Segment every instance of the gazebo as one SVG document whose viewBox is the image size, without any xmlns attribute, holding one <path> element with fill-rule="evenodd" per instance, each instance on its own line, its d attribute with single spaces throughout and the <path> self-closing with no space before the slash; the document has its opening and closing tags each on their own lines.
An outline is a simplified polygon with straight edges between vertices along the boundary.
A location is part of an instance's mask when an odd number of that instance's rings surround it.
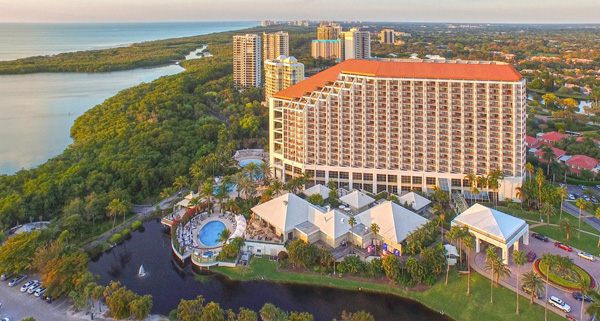
<svg viewBox="0 0 600 321">
<path fill-rule="evenodd" d="M 311 196 L 315 194 L 319 194 L 322 196 L 323 200 L 325 200 L 329 198 L 329 194 L 331 190 L 327 187 L 321 184 L 318 184 L 306 189 L 302 192 L 302 193 L 307 196 Z"/>
<path fill-rule="evenodd" d="M 480 251 L 480 242 L 483 241 L 502 249 L 502 258 L 505 264 L 508 262 L 509 248 L 513 245 L 515 250 L 519 250 L 519 241 L 522 237 L 524 245 L 529 245 L 529 225 L 523 220 L 479 204 L 475 204 L 452 220 L 451 225 L 467 227 L 469 231 L 475 238 L 475 249 L 477 253 Z"/>
</svg>

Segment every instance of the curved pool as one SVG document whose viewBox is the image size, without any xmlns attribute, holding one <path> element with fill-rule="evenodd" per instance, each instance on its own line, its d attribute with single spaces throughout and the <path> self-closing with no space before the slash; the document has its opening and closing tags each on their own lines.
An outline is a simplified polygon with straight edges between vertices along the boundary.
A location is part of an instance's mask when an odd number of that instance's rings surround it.
<svg viewBox="0 0 600 321">
<path fill-rule="evenodd" d="M 264 162 L 263 161 L 262 159 L 247 159 L 245 160 L 239 161 L 239 165 L 242 167 L 244 167 L 250 163 L 253 163 L 257 165 L 259 165 Z"/>
<path fill-rule="evenodd" d="M 215 246 L 220 243 L 217 240 L 221 232 L 226 228 L 225 224 L 219 221 L 212 221 L 208 223 L 203 227 L 202 227 L 199 233 L 199 240 L 204 246 L 211 247 Z"/>
</svg>

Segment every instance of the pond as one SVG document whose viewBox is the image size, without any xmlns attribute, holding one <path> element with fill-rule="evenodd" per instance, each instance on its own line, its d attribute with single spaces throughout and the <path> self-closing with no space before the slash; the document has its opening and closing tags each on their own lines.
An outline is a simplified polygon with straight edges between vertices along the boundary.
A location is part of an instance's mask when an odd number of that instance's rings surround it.
<svg viewBox="0 0 600 321">
<path fill-rule="evenodd" d="M 152 294 L 154 303 L 152 313 L 167 315 L 171 310 L 176 308 L 181 299 L 192 299 L 201 294 L 208 301 L 218 302 L 222 308 L 238 311 L 241 306 L 257 311 L 267 302 L 289 311 L 305 311 L 314 315 L 316 321 L 330 321 L 334 318 L 339 318 L 343 310 L 352 311 L 365 310 L 374 315 L 377 320 L 410 320 L 414 321 L 451 320 L 415 301 L 396 296 L 362 291 L 352 291 L 306 285 L 275 283 L 260 281 L 242 282 L 229 280 L 223 276 L 209 273 L 200 275 L 193 271 L 191 264 L 181 265 L 172 255 L 169 235 L 163 233 L 159 222 L 153 221 L 145 224 L 142 230 L 132 233 L 132 238 L 89 263 L 89 270 L 100 277 L 99 284 L 107 285 L 112 280 L 119 281 L 129 289 L 140 294 Z M 137 276 L 139 268 L 143 264 L 148 275 L 143 278 Z"/>
</svg>

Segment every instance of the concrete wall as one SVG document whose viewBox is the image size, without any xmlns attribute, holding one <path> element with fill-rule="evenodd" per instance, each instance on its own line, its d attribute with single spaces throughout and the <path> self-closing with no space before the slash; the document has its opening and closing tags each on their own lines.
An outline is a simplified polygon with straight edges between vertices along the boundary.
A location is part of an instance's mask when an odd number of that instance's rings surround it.
<svg viewBox="0 0 600 321">
<path fill-rule="evenodd" d="M 246 240 L 244 246 L 242 247 L 242 251 L 248 251 L 251 247 L 253 256 L 257 254 L 267 255 L 271 256 L 271 255 L 275 256 L 281 251 L 286 251 L 284 245 L 279 243 L 270 243 L 254 241 L 250 241 Z"/>
</svg>

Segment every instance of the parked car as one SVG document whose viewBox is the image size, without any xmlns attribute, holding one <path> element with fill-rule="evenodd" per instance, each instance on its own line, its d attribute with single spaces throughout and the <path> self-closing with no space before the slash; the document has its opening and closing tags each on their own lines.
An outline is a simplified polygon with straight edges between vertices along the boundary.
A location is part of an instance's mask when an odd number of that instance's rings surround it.
<svg viewBox="0 0 600 321">
<path fill-rule="evenodd" d="M 555 246 L 570 252 L 572 251 L 572 249 L 569 245 L 559 242 L 554 242 Z"/>
<path fill-rule="evenodd" d="M 534 261 L 537 256 L 535 252 L 531 251 L 529 251 L 526 256 L 528 261 L 530 262 Z"/>
<path fill-rule="evenodd" d="M 2 321 L 9 321 L 11 320 L 7 317 L 6 317 L 1 320 Z"/>
<path fill-rule="evenodd" d="M 578 252 L 577 255 L 582 258 L 586 259 L 590 261 L 594 261 L 595 260 L 594 256 L 586 252 Z"/>
<path fill-rule="evenodd" d="M 8 283 L 8 286 L 13 287 L 27 278 L 27 275 L 25 274 L 23 275 L 21 275 L 14 278 Z"/>
<path fill-rule="evenodd" d="M 537 239 L 542 241 L 547 242 L 549 241 L 548 237 L 547 237 L 544 235 L 537 233 L 532 233 L 532 237 L 536 238 Z"/>
<path fill-rule="evenodd" d="M 28 288 L 27 291 L 28 294 L 33 294 L 37 289 L 41 288 L 42 284 L 38 282 L 38 283 Z"/>
<path fill-rule="evenodd" d="M 572 294 L 573 298 L 581 302 L 582 298 L 587 302 L 594 302 L 594 300 L 590 297 L 587 295 L 583 295 L 579 292 L 573 292 Z"/>
<path fill-rule="evenodd" d="M 561 310 L 566 313 L 572 312 L 570 306 L 563 301 L 561 299 L 554 296 L 551 296 L 548 301 L 551 305 Z"/>
<path fill-rule="evenodd" d="M 584 194 L 583 199 L 589 202 L 591 201 L 589 197 L 586 195 L 585 196 Z"/>
<path fill-rule="evenodd" d="M 4 274 L 0 275 L 0 281 L 4 281 L 9 279 L 9 278 L 13 276 L 13 274 L 7 273 L 8 274 Z"/>
<path fill-rule="evenodd" d="M 574 194 L 569 193 L 567 196 L 570 200 L 576 200 L 576 198 Z"/>
<path fill-rule="evenodd" d="M 39 288 L 35 291 L 34 296 L 38 297 L 42 296 L 45 292 L 46 291 L 46 287 L 42 287 L 40 288 Z"/>
<path fill-rule="evenodd" d="M 579 186 L 582 190 L 586 190 L 587 187 L 583 185 L 579 185 Z"/>
<path fill-rule="evenodd" d="M 525 284 L 522 284 L 521 286 L 522 290 L 526 293 L 531 294 L 531 289 L 525 286 Z M 543 295 L 538 291 L 536 290 L 534 294 L 534 297 L 538 299 L 543 299 Z"/>
<path fill-rule="evenodd" d="M 597 188 L 600 189 L 600 185 L 596 185 Z"/>
<path fill-rule="evenodd" d="M 36 280 L 32 280 L 30 281 L 29 281 L 21 287 L 20 291 L 24 293 L 25 292 L 31 287 L 37 285 L 38 283 L 38 281 Z"/>
<path fill-rule="evenodd" d="M 559 187 L 566 187 L 566 184 L 562 183 L 559 183 Z"/>
</svg>

